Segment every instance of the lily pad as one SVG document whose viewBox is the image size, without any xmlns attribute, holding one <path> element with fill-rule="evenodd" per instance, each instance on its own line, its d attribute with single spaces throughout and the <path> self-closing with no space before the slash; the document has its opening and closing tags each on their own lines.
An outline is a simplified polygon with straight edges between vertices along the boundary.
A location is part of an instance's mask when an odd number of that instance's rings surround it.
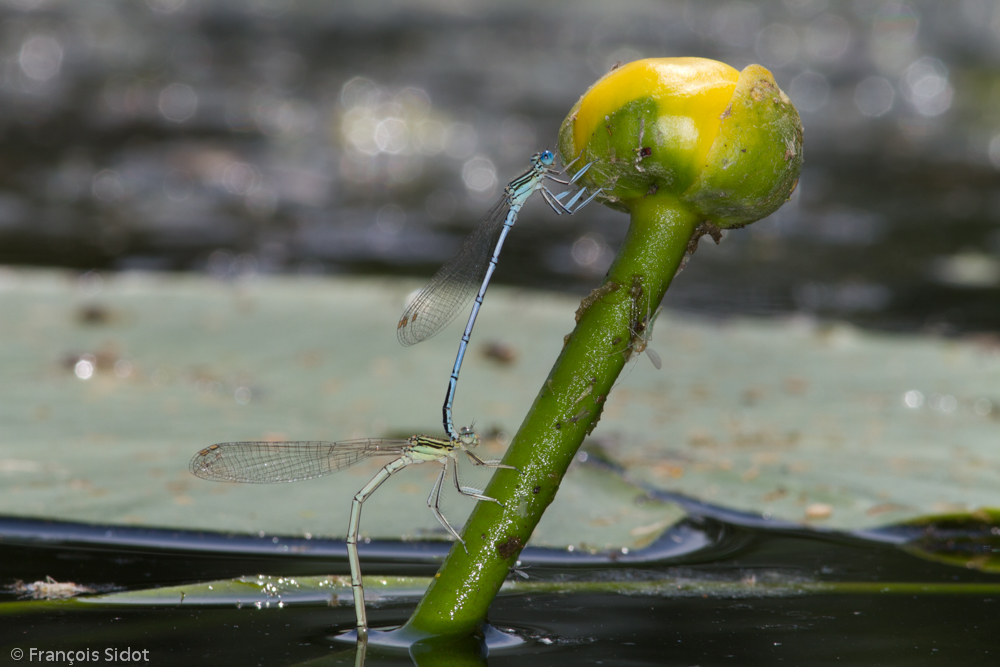
<svg viewBox="0 0 1000 667">
<path fill-rule="evenodd" d="M 343 536 L 352 497 L 386 460 L 362 464 L 328 478 L 291 484 L 261 486 L 205 482 L 188 473 L 188 461 L 199 449 L 216 442 L 242 440 L 336 440 L 364 437 L 405 437 L 414 433 L 440 434 L 440 405 L 457 345 L 457 327 L 420 346 L 405 350 L 395 341 L 395 323 L 415 282 L 276 277 L 236 283 L 196 276 L 133 274 L 83 277 L 48 271 L 5 271 L 0 276 L 0 514 L 90 522 L 293 535 Z M 573 308 L 571 299 L 531 296 L 497 290 L 497 307 L 484 317 L 459 389 L 457 412 L 484 435 L 483 456 L 502 457 L 504 441 L 513 433 L 558 350 Z M 582 546 L 599 549 L 638 548 L 684 514 L 671 503 L 635 503 L 643 493 L 611 474 L 582 468 L 572 474 L 531 542 L 537 546 Z M 370 538 L 445 538 L 425 502 L 440 467 L 421 464 L 396 475 L 366 502 L 361 533 Z M 474 505 L 452 492 L 444 510 L 458 527 Z M 463 484 L 484 487 L 489 473 L 463 462 Z M 499 340 L 506 356 L 487 346 Z"/>
<path fill-rule="evenodd" d="M 186 275 L 124 274 L 85 279 L 50 271 L 6 271 L 0 277 L 0 514 L 105 523 L 285 534 L 344 535 L 351 497 L 376 471 L 379 463 L 363 464 L 323 480 L 264 486 L 210 483 L 190 476 L 186 463 L 198 449 L 215 442 L 260 439 L 317 440 L 440 434 L 440 406 L 461 328 L 456 325 L 421 345 L 402 349 L 395 340 L 395 323 L 416 281 L 275 277 L 233 283 Z M 671 503 L 643 502 L 642 485 L 745 511 L 832 528 L 861 529 L 925 516 L 1000 505 L 1000 353 L 986 342 L 871 333 L 804 320 L 708 322 L 669 311 L 658 318 L 651 345 L 665 361 L 659 372 L 643 356 L 620 378 L 588 447 L 601 449 L 625 474 L 575 465 L 531 541 L 537 546 L 642 547 L 684 514 Z M 483 455 L 498 458 L 535 396 L 572 325 L 577 298 L 493 287 L 483 310 L 458 390 L 455 415 L 484 435 Z M 444 537 L 424 502 L 439 468 L 423 464 L 396 475 L 364 505 L 363 534 L 375 538 Z M 445 512 L 458 526 L 473 505 L 453 497 Z M 464 484 L 482 487 L 487 479 L 466 464 Z"/>
<path fill-rule="evenodd" d="M 659 489 L 770 517 L 838 529 L 864 529 L 918 517 L 1000 506 L 1000 350 L 988 341 L 955 341 L 930 337 L 867 333 L 842 325 L 823 325 L 807 321 L 779 322 L 741 321 L 712 325 L 671 314 L 658 320 L 654 344 L 664 353 L 664 372 L 658 377 L 643 367 L 609 398 L 601 444 L 604 454 L 624 468 L 629 479 Z M 642 425 L 642 429 L 617 426 L 622 423 Z"/>
</svg>

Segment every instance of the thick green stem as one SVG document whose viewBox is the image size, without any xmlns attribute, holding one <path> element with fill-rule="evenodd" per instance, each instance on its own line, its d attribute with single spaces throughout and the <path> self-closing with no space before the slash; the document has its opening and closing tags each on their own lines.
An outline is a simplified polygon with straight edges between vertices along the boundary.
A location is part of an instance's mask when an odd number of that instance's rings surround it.
<svg viewBox="0 0 1000 667">
<path fill-rule="evenodd" d="M 479 502 L 463 531 L 469 553 L 456 543 L 407 625 L 398 631 L 414 641 L 423 637 L 472 634 L 484 622 L 489 607 L 547 507 L 552 501 L 567 469 L 586 436 L 596 427 L 605 401 L 641 333 L 650 313 L 656 309 L 680 264 L 699 219 L 671 195 L 654 195 L 630 202 L 631 221 L 628 234 L 602 286 L 585 299 L 577 313 L 577 323 L 503 460 L 518 470 L 497 470 L 485 492 L 500 503 Z"/>
</svg>

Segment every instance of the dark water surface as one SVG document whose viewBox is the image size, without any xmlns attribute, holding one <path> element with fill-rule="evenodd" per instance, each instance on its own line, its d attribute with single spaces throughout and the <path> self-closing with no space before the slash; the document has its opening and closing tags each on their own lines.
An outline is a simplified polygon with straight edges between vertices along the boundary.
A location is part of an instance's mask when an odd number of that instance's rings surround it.
<svg viewBox="0 0 1000 667">
<path fill-rule="evenodd" d="M 706 515 L 693 515 L 646 549 L 625 557 L 608 554 L 576 555 L 564 551 L 528 548 L 521 557 L 534 589 L 500 595 L 490 610 L 490 623 L 524 640 L 521 645 L 459 660 L 462 664 L 734 665 L 755 664 L 996 665 L 1000 581 L 985 571 L 939 563 L 943 552 L 983 566 L 1000 547 L 997 528 L 979 519 L 897 527 L 856 535 L 768 525 L 766 520 L 717 510 L 737 523 Z M 150 652 L 150 663 L 234 665 L 354 664 L 354 650 L 333 638 L 354 626 L 352 606 L 329 607 L 322 601 L 284 606 L 154 604 L 146 606 L 23 602 L 3 605 L 3 656 L 15 649 L 82 650 L 129 647 Z M 49 576 L 104 591 L 138 589 L 262 573 L 289 576 L 348 572 L 343 543 L 264 536 L 236 536 L 0 519 L 0 578 L 34 581 Z M 367 573 L 427 575 L 435 570 L 449 544 L 380 542 L 361 548 Z M 401 625 L 413 611 L 414 598 L 368 604 L 372 627 Z M 407 653 L 371 647 L 367 664 L 412 664 Z"/>
</svg>

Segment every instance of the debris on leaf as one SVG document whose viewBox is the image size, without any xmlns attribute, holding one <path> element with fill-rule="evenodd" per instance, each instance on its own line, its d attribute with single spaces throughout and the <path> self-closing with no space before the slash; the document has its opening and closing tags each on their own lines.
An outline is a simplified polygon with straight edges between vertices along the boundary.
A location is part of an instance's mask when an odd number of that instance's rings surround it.
<svg viewBox="0 0 1000 667">
<path fill-rule="evenodd" d="M 39 600 L 48 600 L 67 599 L 83 594 L 97 592 L 93 589 L 70 582 L 58 582 L 50 576 L 46 576 L 46 580 L 26 583 L 18 579 L 9 589 L 13 592 L 19 594 L 23 597 Z"/>
</svg>

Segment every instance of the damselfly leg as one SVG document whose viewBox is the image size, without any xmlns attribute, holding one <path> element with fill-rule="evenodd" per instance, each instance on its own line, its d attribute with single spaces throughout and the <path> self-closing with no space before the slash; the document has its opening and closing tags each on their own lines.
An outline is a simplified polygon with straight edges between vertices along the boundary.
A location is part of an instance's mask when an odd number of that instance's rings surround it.
<svg viewBox="0 0 1000 667">
<path fill-rule="evenodd" d="M 363 646 L 367 640 L 368 627 L 358 546 L 361 514 L 364 501 L 392 475 L 411 465 L 434 462 L 443 466 L 427 500 L 435 516 L 454 538 L 465 546 L 465 542 L 440 511 L 440 496 L 449 465 L 454 472 L 455 484 L 460 493 L 479 500 L 497 502 L 476 489 L 462 486 L 459 480 L 457 454 L 463 451 L 474 464 L 494 468 L 512 468 L 497 461 L 480 459 L 471 450 L 479 444 L 478 436 L 470 429 L 463 428 L 455 440 L 418 435 L 402 440 L 368 439 L 333 442 L 304 441 L 300 442 L 232 442 L 213 445 L 196 453 L 189 464 L 190 472 L 201 478 L 214 481 L 249 483 L 271 483 L 300 481 L 328 475 L 373 457 L 394 457 L 354 496 L 346 540 L 356 614 L 358 643 Z"/>
<path fill-rule="evenodd" d="M 561 200 L 568 192 L 554 194 L 546 187 L 545 180 L 551 180 L 569 185 L 575 183 L 590 167 L 590 163 L 579 170 L 568 181 L 557 178 L 561 173 L 552 168 L 555 158 L 551 151 L 543 151 L 532 156 L 529 170 L 508 183 L 500 199 L 489 211 L 455 257 L 445 264 L 408 305 L 397 326 L 397 336 L 402 345 L 411 345 L 431 337 L 452 320 L 471 297 L 475 298 L 458 350 L 442 408 L 443 425 L 447 434 L 453 439 L 460 437 L 453 420 L 453 406 L 459 375 L 470 340 L 472 331 L 507 235 L 514 224 L 523 205 L 534 192 L 541 191 L 544 199 L 557 213 L 573 213 L 592 201 L 601 191 L 596 191 L 585 201 L 578 203 L 586 189 L 581 189 L 565 204 Z"/>
</svg>

